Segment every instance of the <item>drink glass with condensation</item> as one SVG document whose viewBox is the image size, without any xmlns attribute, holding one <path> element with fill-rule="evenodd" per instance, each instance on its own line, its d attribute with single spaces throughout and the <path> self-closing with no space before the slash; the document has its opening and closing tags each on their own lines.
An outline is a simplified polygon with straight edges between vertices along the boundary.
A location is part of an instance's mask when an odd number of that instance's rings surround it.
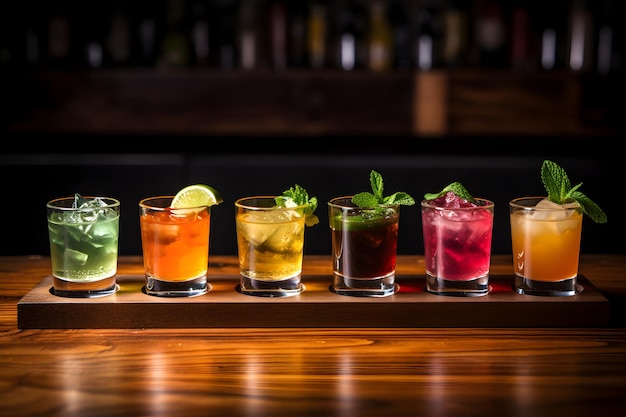
<svg viewBox="0 0 626 417">
<path fill-rule="evenodd" d="M 481 296 L 489 293 L 489 278 L 494 208 L 494 203 L 489 200 L 477 198 L 471 203 L 454 196 L 447 198 L 441 198 L 421 201 L 421 214 L 426 275 L 425 291 L 433 294 L 455 296 Z"/>
<path fill-rule="evenodd" d="M 53 281 L 52 293 L 61 297 L 89 298 L 105 296 L 116 293 L 117 287 L 116 280 L 118 257 L 120 202 L 115 198 L 74 195 L 76 196 L 55 199 L 47 202 L 47 218 Z"/>
<path fill-rule="evenodd" d="M 236 227 L 240 273 L 239 291 L 244 294 L 268 297 L 282 297 L 300 294 L 304 289 L 301 277 L 302 272 L 306 205 L 286 207 L 276 205 L 275 196 L 252 196 L 239 199 L 235 202 L 236 216 Z"/>
<path fill-rule="evenodd" d="M 352 196 L 344 196 L 331 199 L 328 203 L 329 213 L 329 224 L 331 232 L 332 245 L 333 283 L 330 290 L 341 295 L 367 297 L 384 297 L 394 294 L 399 288 L 395 281 L 400 205 L 391 205 L 375 208 L 360 208 L 352 202 Z"/>
<path fill-rule="evenodd" d="M 207 276 L 208 270 L 211 207 L 205 206 L 182 208 L 170 208 L 174 196 L 159 196 L 144 199 L 139 202 L 141 235 L 145 276 L 145 292 L 150 295 L 164 297 L 187 297 L 201 295 L 206 293 L 212 289 Z"/>
<path fill-rule="evenodd" d="M 574 202 L 561 205 L 551 202 L 544 196 L 516 198 L 509 202 L 515 288 L 519 294 L 554 296 L 572 296 L 583 290 L 577 282 L 583 213 L 579 204 Z"/>
</svg>

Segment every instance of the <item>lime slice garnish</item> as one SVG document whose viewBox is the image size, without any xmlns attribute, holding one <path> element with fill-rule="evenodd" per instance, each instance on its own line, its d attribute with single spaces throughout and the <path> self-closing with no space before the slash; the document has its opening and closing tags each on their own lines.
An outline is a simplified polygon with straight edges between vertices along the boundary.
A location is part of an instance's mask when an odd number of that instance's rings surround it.
<svg viewBox="0 0 626 417">
<path fill-rule="evenodd" d="M 224 201 L 218 191 L 209 186 L 201 184 L 196 184 L 185 187 L 176 194 L 171 203 L 171 208 L 187 208 L 205 206 L 214 206 Z"/>
</svg>

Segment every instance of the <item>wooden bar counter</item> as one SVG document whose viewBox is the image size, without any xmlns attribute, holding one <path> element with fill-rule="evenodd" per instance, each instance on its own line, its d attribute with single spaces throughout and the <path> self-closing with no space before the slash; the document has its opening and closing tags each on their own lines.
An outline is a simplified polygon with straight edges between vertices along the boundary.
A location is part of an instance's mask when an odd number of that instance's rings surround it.
<svg viewBox="0 0 626 417">
<path fill-rule="evenodd" d="M 581 256 L 580 272 L 607 303 L 609 314 L 606 325 L 579 327 L 576 322 L 584 318 L 584 310 L 564 326 L 515 326 L 524 310 L 510 316 L 510 326 L 339 327 L 333 326 L 264 327 L 70 328 L 19 328 L 18 305 L 51 271 L 48 257 L 0 257 L 0 416 L 183 416 L 495 416 L 587 416 L 602 417 L 626 415 L 626 314 L 626 255 L 586 255 Z M 237 274 L 237 257 L 211 256 L 208 275 L 211 283 Z M 330 258 L 325 256 L 307 256 L 304 263 L 304 275 L 332 276 Z M 424 274 L 423 257 L 406 255 L 398 257 L 397 275 Z M 119 274 L 142 274 L 143 268 L 140 257 L 121 257 Z M 492 259 L 492 275 L 512 274 L 511 257 L 497 254 Z M 249 317 L 255 317 L 253 305 L 243 303 L 237 307 L 250 309 Z M 418 314 L 429 315 L 427 310 L 417 309 Z M 502 310 L 494 305 L 494 315 Z M 486 304 L 482 296 L 475 301 Z"/>
</svg>

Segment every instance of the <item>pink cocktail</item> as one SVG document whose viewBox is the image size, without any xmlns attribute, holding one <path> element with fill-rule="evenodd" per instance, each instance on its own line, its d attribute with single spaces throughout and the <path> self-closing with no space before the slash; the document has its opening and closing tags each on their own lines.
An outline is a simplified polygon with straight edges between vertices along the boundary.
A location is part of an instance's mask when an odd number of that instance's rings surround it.
<svg viewBox="0 0 626 417">
<path fill-rule="evenodd" d="M 494 207 L 494 203 L 488 200 L 477 198 L 473 203 L 460 198 L 451 192 L 432 200 L 423 200 L 421 204 L 424 252 L 427 279 L 426 290 L 437 294 L 448 295 L 483 295 L 489 292 L 488 282 L 491 250 Z"/>
</svg>

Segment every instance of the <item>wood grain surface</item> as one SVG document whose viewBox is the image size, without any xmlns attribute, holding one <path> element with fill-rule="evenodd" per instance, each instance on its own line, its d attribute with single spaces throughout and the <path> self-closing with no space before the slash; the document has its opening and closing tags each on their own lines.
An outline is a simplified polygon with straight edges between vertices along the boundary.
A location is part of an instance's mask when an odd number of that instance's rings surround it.
<svg viewBox="0 0 626 417">
<path fill-rule="evenodd" d="M 19 330 L 17 326 L 17 304 L 50 270 L 48 257 L 0 257 L 0 416 L 410 416 L 625 416 L 626 410 L 626 324 L 622 317 L 626 300 L 626 255 L 582 255 L 580 271 L 610 303 L 610 318 L 608 326 L 584 328 L 481 328 L 301 328 L 74 329 Z M 235 257 L 212 257 L 209 269 L 219 275 L 236 273 Z M 323 274 L 330 271 L 329 258 L 305 257 L 304 274 Z M 420 256 L 400 256 L 397 272 L 407 274 L 424 267 Z M 142 274 L 141 258 L 120 258 L 120 274 Z M 508 256 L 493 257 L 492 274 L 511 274 L 511 262 Z"/>
</svg>

